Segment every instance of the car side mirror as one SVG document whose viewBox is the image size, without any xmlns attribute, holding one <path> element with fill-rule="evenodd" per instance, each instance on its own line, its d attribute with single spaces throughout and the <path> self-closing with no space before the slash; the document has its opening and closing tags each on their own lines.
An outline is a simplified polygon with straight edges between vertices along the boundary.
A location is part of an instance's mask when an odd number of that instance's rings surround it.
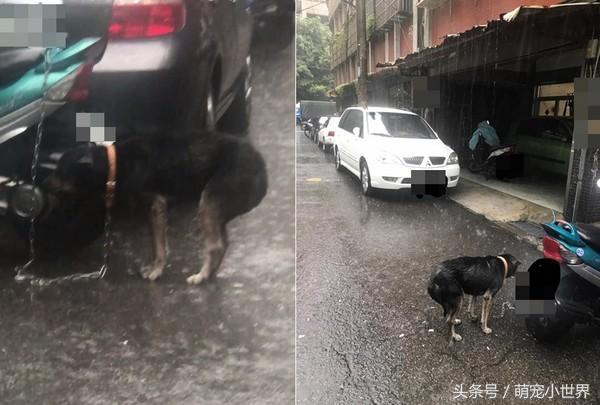
<svg viewBox="0 0 600 405">
<path fill-rule="evenodd" d="M 361 131 L 359 127 L 354 127 L 352 131 L 355 136 L 360 137 Z"/>
</svg>

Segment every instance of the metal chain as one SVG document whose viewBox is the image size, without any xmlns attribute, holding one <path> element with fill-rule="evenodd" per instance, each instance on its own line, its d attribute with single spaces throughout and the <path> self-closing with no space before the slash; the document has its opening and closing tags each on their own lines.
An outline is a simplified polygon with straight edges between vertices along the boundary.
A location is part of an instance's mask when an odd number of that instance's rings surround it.
<svg viewBox="0 0 600 405">
<path fill-rule="evenodd" d="M 29 280 L 32 285 L 40 286 L 40 287 L 67 282 L 102 279 L 106 276 L 108 269 L 109 252 L 112 244 L 110 228 L 112 220 L 111 215 L 110 208 L 106 207 L 104 226 L 103 261 L 101 268 L 97 271 L 89 273 L 76 273 L 61 277 L 51 278 L 34 277 L 34 276 L 24 272 L 34 263 L 36 254 L 35 247 L 35 221 L 36 217 L 32 217 L 30 221 L 29 234 L 29 261 L 22 266 L 15 268 L 16 273 L 15 280 L 20 281 Z M 31 181 L 34 186 L 37 180 L 37 169 L 39 161 L 39 157 L 40 147 L 43 135 L 43 127 L 46 116 L 45 104 L 47 96 L 47 83 L 49 74 L 51 67 L 51 49 L 47 48 L 44 54 L 44 75 L 42 87 L 42 97 L 40 115 L 40 120 L 37 126 L 31 169 Z"/>
<path fill-rule="evenodd" d="M 75 273 L 60 277 L 49 278 L 39 277 L 30 277 L 30 284 L 37 287 L 46 287 L 51 285 L 62 284 L 81 281 L 99 280 L 104 278 L 107 274 L 108 268 L 109 253 L 112 245 L 112 241 L 110 229 L 112 220 L 110 210 L 107 208 L 104 225 L 103 261 L 103 263 L 100 269 L 94 272 L 88 273 Z"/>
<path fill-rule="evenodd" d="M 507 309 L 512 310 L 516 309 L 515 308 L 509 301 L 502 302 L 501 313 L 499 318 L 503 318 Z"/>
<path fill-rule="evenodd" d="M 40 118 L 36 130 L 36 135 L 34 143 L 33 157 L 30 169 L 31 181 L 34 186 L 35 186 L 37 179 L 37 168 L 39 160 L 39 152 L 43 134 L 43 127 L 46 116 L 46 109 L 45 107 L 47 95 L 47 82 L 51 67 L 51 49 L 49 48 L 44 51 L 44 75 L 42 85 L 42 94 L 40 110 Z M 29 241 L 29 261 L 22 266 L 15 268 L 16 274 L 15 279 L 19 281 L 30 278 L 32 277 L 23 272 L 32 265 L 35 259 L 36 254 L 35 249 L 35 215 L 30 220 L 28 237 Z"/>
</svg>

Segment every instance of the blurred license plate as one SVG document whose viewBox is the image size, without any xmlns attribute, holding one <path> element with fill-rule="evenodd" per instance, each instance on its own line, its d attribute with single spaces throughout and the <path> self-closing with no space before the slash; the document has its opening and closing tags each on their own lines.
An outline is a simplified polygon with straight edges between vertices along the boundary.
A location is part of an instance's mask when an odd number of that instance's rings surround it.
<svg viewBox="0 0 600 405">
<path fill-rule="evenodd" d="M 411 191 L 413 195 L 421 196 L 426 194 L 436 196 L 440 196 L 446 193 L 447 180 L 445 170 L 411 170 Z"/>
</svg>

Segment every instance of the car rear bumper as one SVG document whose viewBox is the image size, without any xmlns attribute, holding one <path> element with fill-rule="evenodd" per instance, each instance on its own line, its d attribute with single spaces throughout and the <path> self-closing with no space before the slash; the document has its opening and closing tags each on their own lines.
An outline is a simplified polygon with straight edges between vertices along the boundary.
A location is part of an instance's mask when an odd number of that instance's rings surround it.
<svg viewBox="0 0 600 405">
<path fill-rule="evenodd" d="M 412 170 L 444 170 L 448 182 L 447 187 L 451 188 L 456 187 L 460 178 L 460 169 L 459 165 L 452 165 L 437 167 L 426 168 L 416 167 L 412 168 L 399 165 L 378 165 L 373 168 L 369 167 L 371 176 L 371 186 L 375 188 L 394 190 L 411 188 L 411 174 Z"/>
<path fill-rule="evenodd" d="M 172 70 L 176 65 L 179 56 L 182 52 L 180 43 L 177 36 L 165 36 L 152 38 L 120 40 L 112 40 L 108 42 L 102 58 L 94 67 L 94 74 L 119 73 L 128 73 L 155 72 Z"/>
</svg>

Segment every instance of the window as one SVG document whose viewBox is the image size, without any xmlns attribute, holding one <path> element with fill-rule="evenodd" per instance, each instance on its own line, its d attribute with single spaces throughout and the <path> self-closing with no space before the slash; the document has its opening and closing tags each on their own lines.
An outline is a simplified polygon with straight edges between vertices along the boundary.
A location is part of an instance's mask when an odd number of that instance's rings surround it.
<svg viewBox="0 0 600 405">
<path fill-rule="evenodd" d="M 351 129 L 348 129 L 349 120 L 348 118 L 350 115 L 351 110 L 348 110 L 343 113 L 341 118 L 339 127 L 347 131 L 350 131 L 351 133 Z"/>
<path fill-rule="evenodd" d="M 351 116 L 349 125 L 350 127 L 349 132 L 353 132 L 353 128 L 358 127 L 360 130 L 360 136 L 362 136 L 363 132 L 363 122 L 362 115 L 363 115 L 362 111 L 358 110 L 355 110 L 351 111 Z"/>
<path fill-rule="evenodd" d="M 570 82 L 571 83 L 548 84 L 537 86 L 534 103 L 534 115 L 543 116 L 567 116 L 565 117 L 573 116 L 573 105 L 574 83 Z"/>
<path fill-rule="evenodd" d="M 540 137 L 546 139 L 564 142 L 571 142 L 571 135 L 567 129 L 562 125 L 560 121 L 551 119 L 549 120 L 541 120 L 539 128 Z"/>
<path fill-rule="evenodd" d="M 400 138 L 423 139 L 437 139 L 435 134 L 422 118 L 416 115 L 408 114 L 384 112 L 369 112 L 368 117 L 369 132 L 373 135 Z"/>
</svg>

